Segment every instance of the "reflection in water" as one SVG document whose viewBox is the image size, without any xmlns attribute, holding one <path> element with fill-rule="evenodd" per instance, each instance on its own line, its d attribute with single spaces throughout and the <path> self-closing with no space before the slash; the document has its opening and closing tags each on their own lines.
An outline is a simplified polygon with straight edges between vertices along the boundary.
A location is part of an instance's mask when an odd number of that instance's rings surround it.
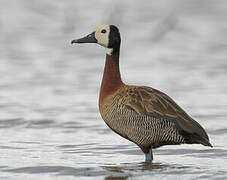
<svg viewBox="0 0 227 180">
<path fill-rule="evenodd" d="M 128 179 L 129 176 L 132 176 L 128 173 L 124 172 L 124 169 L 122 167 L 118 166 L 102 166 L 102 168 L 103 168 L 112 175 L 108 175 L 104 178 L 107 180 L 118 180 L 116 179 L 124 180 Z"/>
<path fill-rule="evenodd" d="M 105 177 L 105 180 L 125 180 L 129 178 L 127 177 L 123 177 L 119 176 L 121 177 L 107 176 L 109 177 Z"/>
<path fill-rule="evenodd" d="M 123 164 L 116 166 L 104 166 L 89 168 L 76 168 L 64 166 L 34 166 L 32 167 L 14 168 L 11 169 L 3 168 L 2 172 L 14 173 L 18 174 L 18 173 L 22 174 L 26 173 L 27 174 L 53 174 L 56 176 L 73 176 L 78 177 L 82 176 L 93 177 L 105 176 L 105 179 L 111 180 L 115 180 L 119 179 L 121 180 L 125 180 L 131 177 L 148 176 L 157 174 L 161 174 L 170 173 L 171 175 L 171 171 L 173 171 L 175 175 L 177 169 L 178 173 L 189 167 L 185 167 L 177 165 L 168 165 L 156 163 L 126 163 L 128 164 Z"/>
<path fill-rule="evenodd" d="M 108 175 L 105 179 L 107 179 L 114 180 L 118 178 L 123 179 L 127 179 L 130 177 L 135 177 L 143 175 L 149 175 L 152 173 L 154 173 L 164 171 L 168 168 L 178 168 L 175 166 L 167 165 L 156 163 L 149 163 L 143 162 L 145 163 L 138 163 L 124 164 L 117 166 L 102 166 L 102 168 L 109 172 L 112 175 Z"/>
</svg>

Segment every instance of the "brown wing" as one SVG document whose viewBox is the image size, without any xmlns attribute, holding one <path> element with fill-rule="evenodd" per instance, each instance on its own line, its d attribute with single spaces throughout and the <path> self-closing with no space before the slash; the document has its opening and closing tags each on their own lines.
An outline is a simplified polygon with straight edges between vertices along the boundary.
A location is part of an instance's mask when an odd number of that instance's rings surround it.
<svg viewBox="0 0 227 180">
<path fill-rule="evenodd" d="M 123 99 L 122 103 L 124 103 L 127 107 L 132 109 L 138 113 L 138 114 L 152 116 L 158 116 L 175 122 L 176 127 L 179 131 L 184 137 L 187 143 L 200 143 L 207 146 L 213 146 L 209 142 L 209 138 L 207 134 L 200 124 L 195 121 L 178 106 L 169 96 L 155 89 L 149 87 L 141 86 L 128 86 L 126 91 L 126 95 Z"/>
</svg>

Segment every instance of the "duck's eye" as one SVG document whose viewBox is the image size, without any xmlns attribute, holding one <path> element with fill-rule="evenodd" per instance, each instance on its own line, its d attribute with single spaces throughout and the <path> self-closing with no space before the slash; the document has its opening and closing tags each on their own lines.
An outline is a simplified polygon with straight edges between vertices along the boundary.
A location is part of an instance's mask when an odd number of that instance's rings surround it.
<svg viewBox="0 0 227 180">
<path fill-rule="evenodd" d="M 106 30 L 104 29 L 100 32 L 102 33 L 106 33 Z"/>
</svg>

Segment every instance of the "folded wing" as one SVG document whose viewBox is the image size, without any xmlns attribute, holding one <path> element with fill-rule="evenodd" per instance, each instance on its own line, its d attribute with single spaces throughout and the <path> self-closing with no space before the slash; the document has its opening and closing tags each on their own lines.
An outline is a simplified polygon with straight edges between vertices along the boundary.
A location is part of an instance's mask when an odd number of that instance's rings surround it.
<svg viewBox="0 0 227 180">
<path fill-rule="evenodd" d="M 160 117 L 171 120 L 175 123 L 175 126 L 180 134 L 185 138 L 186 143 L 193 144 L 193 143 L 202 144 L 206 146 L 212 146 L 209 141 L 209 138 L 207 134 L 200 124 L 194 120 L 181 108 L 167 95 L 155 89 L 149 87 L 143 86 L 128 86 L 126 94 L 122 101 L 127 107 L 132 109 L 139 114 L 144 115 L 155 117 Z"/>
</svg>

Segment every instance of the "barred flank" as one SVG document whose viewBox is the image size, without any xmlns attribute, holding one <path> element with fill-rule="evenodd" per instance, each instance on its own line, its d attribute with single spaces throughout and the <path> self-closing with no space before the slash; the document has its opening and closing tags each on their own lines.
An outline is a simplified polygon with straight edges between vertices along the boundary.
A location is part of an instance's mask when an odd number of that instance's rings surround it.
<svg viewBox="0 0 227 180">
<path fill-rule="evenodd" d="M 123 104 L 118 102 L 120 98 L 119 96 L 115 96 L 110 104 L 106 105 L 106 109 L 104 109 L 101 113 L 104 120 L 110 128 L 122 136 L 126 138 L 135 143 L 141 147 L 149 146 L 154 148 L 166 144 L 180 144 L 185 142 L 184 138 L 178 131 L 175 126 L 174 122 L 168 119 L 154 117 L 145 115 L 141 115 L 137 113 L 132 109 L 128 108 L 127 106 Z"/>
</svg>

